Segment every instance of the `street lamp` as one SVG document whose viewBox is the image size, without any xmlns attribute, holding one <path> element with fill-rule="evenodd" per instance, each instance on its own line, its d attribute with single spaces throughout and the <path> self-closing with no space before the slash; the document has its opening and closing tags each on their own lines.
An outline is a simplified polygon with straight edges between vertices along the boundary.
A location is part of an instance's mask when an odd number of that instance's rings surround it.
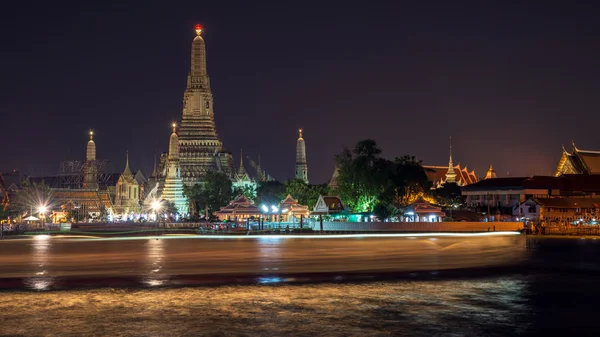
<svg viewBox="0 0 600 337">
<path fill-rule="evenodd" d="M 162 206 L 159 200 L 154 200 L 151 205 L 152 210 L 153 209 L 157 222 L 160 223 L 160 213 Z"/>
<path fill-rule="evenodd" d="M 40 221 L 42 225 L 43 226 L 44 226 L 45 220 L 45 212 L 47 211 L 47 207 L 44 205 L 40 205 L 38 208 L 38 209 L 40 216 Z"/>
</svg>

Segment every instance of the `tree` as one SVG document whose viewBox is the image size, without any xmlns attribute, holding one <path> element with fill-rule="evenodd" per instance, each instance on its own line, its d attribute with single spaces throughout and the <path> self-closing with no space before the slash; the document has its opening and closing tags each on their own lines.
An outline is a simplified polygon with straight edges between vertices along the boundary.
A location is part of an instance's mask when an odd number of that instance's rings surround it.
<svg viewBox="0 0 600 337">
<path fill-rule="evenodd" d="M 209 215 L 226 205 L 232 200 L 232 184 L 230 179 L 225 173 L 213 171 L 208 171 L 205 176 L 204 187 L 202 191 L 202 199 L 205 204 L 205 209 L 208 209 Z"/>
<path fill-rule="evenodd" d="M 338 172 L 338 185 L 337 192 L 345 203 L 358 212 L 369 212 L 374 210 L 375 206 L 381 204 L 378 208 L 383 215 L 384 204 L 390 204 L 396 207 L 408 204 L 428 190 L 429 182 L 420 161 L 413 156 L 406 155 L 390 161 L 379 156 L 382 152 L 373 139 L 368 139 L 358 142 L 352 152 L 346 148 L 340 153 L 335 156 Z"/>
<path fill-rule="evenodd" d="M 32 182 L 28 179 L 22 182 L 20 188 L 15 195 L 11 204 L 12 209 L 17 213 L 22 215 L 31 212 L 37 212 L 41 207 L 45 207 L 49 212 L 53 206 L 54 199 L 50 187 L 46 185 L 43 181 L 39 183 Z"/>
<path fill-rule="evenodd" d="M 164 203 L 164 213 L 168 214 L 169 215 L 178 213 L 178 211 L 174 202 L 165 200 Z"/>
<path fill-rule="evenodd" d="M 461 194 L 461 188 L 455 183 L 445 183 L 439 188 L 433 191 L 433 196 L 438 204 L 442 206 L 449 207 L 458 206 L 463 205 L 465 201 Z"/>
<path fill-rule="evenodd" d="M 338 183 L 338 192 L 346 204 L 355 211 L 362 212 L 371 211 L 376 203 L 384 187 L 387 176 L 383 173 L 388 165 L 388 161 L 379 157 L 381 150 L 377 145 L 375 141 L 371 139 L 359 141 L 352 152 L 345 147 L 342 152 L 335 157 L 337 166 L 339 168 Z"/>
<path fill-rule="evenodd" d="M 263 182 L 260 182 L 257 191 L 257 204 L 278 204 L 285 198 L 286 194 L 286 187 L 283 183 L 276 181 L 267 181 Z"/>
<path fill-rule="evenodd" d="M 237 187 L 233 188 L 233 196 L 236 197 L 242 195 L 243 195 L 247 198 L 253 201 L 255 201 L 257 197 L 257 192 L 255 187 L 251 185 L 244 185 L 241 187 Z"/>
<path fill-rule="evenodd" d="M 415 156 L 404 155 L 404 156 L 395 158 L 393 166 L 392 180 L 392 184 L 396 189 L 396 195 L 397 197 L 395 201 L 400 202 L 395 206 L 405 206 L 411 203 L 420 195 L 427 191 L 429 186 L 429 181 L 420 161 L 416 160 Z"/>
<path fill-rule="evenodd" d="M 374 207 L 373 211 L 374 215 L 380 219 L 382 221 L 392 216 L 394 216 L 398 214 L 398 210 L 393 204 L 386 202 L 378 202 Z"/>
<path fill-rule="evenodd" d="M 202 185 L 197 183 L 192 186 L 188 187 L 189 186 L 184 186 L 184 190 L 183 192 L 184 196 L 188 199 L 190 206 L 190 214 L 197 215 L 200 210 L 204 210 L 206 207 L 206 201 L 204 197 Z"/>
<path fill-rule="evenodd" d="M 285 194 L 288 194 L 295 198 L 301 205 L 305 205 L 309 207 L 309 209 L 314 207 L 320 195 L 327 195 L 327 185 L 310 185 L 301 179 L 293 179 L 285 182 Z"/>
</svg>

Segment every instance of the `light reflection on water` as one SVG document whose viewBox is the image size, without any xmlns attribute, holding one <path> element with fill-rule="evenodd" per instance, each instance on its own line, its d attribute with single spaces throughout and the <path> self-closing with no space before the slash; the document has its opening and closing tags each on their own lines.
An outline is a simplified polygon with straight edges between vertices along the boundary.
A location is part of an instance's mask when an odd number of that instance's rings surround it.
<svg viewBox="0 0 600 337">
<path fill-rule="evenodd" d="M 51 237 L 48 235 L 36 235 L 31 246 L 32 250 L 31 257 L 31 263 L 36 274 L 31 277 L 27 278 L 23 281 L 27 287 L 36 290 L 48 290 L 53 284 L 53 277 L 48 275 L 47 266 L 51 250 Z"/>
<path fill-rule="evenodd" d="M 2 332 L 8 335 L 88 335 L 92 334 L 128 336 L 150 335 L 157 336 L 235 335 L 256 336 L 288 335 L 321 336 L 437 336 L 442 335 L 465 336 L 506 336 L 519 335 L 528 330 L 536 310 L 527 300 L 529 293 L 529 281 L 526 277 L 509 276 L 489 279 L 469 280 L 377 282 L 356 284 L 338 284 L 334 283 L 297 285 L 275 284 L 248 286 L 220 286 L 222 287 L 131 290 L 109 289 L 80 291 L 42 292 L 13 292 L 0 297 L 0 309 L 7 323 Z M 264 278 L 265 281 L 277 281 L 277 278 Z"/>
<path fill-rule="evenodd" d="M 163 285 L 168 279 L 168 276 L 163 273 L 162 271 L 164 267 L 164 254 L 166 241 L 159 238 L 155 238 L 153 239 L 149 239 L 146 245 L 146 267 L 145 276 L 143 279 L 143 283 L 151 287 Z"/>
</svg>

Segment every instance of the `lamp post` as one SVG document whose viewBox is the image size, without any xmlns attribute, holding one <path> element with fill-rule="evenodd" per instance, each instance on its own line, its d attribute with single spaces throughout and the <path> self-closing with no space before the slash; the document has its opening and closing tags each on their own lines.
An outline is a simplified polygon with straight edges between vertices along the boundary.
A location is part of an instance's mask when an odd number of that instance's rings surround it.
<svg viewBox="0 0 600 337">
<path fill-rule="evenodd" d="M 44 226 L 45 220 L 45 213 L 47 209 L 48 208 L 44 205 L 40 205 L 38 209 L 40 217 L 40 222 L 43 228 L 45 229 L 45 224 Z"/>
<path fill-rule="evenodd" d="M 152 208 L 155 214 L 155 216 L 157 221 L 157 225 L 160 226 L 160 217 L 161 205 L 160 201 L 156 200 L 154 200 L 151 205 Z"/>
</svg>

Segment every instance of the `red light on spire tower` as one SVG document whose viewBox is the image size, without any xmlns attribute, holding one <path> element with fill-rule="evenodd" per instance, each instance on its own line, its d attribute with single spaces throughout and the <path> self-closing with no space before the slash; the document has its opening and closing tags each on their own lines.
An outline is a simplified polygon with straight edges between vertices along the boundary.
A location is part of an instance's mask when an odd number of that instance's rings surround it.
<svg viewBox="0 0 600 337">
<path fill-rule="evenodd" d="M 197 35 L 200 36 L 202 30 L 202 26 L 200 24 L 196 24 L 195 29 Z"/>
</svg>

